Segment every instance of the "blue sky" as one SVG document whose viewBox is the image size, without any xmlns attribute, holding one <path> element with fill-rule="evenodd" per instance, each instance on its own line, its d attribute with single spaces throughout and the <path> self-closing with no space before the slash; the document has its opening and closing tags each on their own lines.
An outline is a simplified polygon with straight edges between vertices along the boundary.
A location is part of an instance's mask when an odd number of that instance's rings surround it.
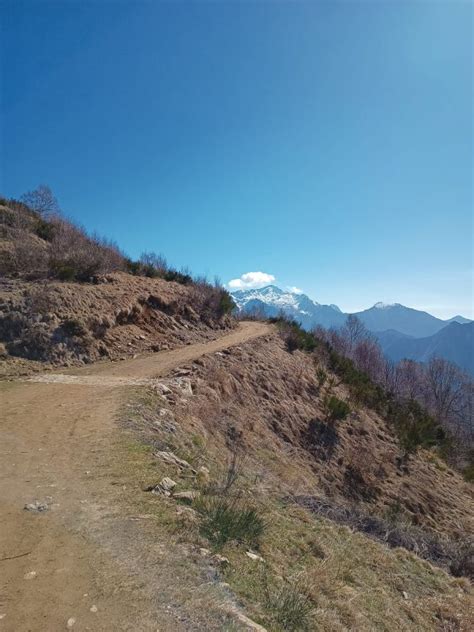
<svg viewBox="0 0 474 632">
<path fill-rule="evenodd" d="M 115 239 L 132 257 L 147 249 L 164 253 L 171 263 L 229 281 L 255 270 L 275 277 L 278 285 L 299 287 L 320 303 L 338 303 L 344 310 L 358 310 L 379 301 L 404 303 L 447 318 L 459 312 L 472 317 L 472 208 L 472 4 L 468 2 L 138 2 L 15 2 L 1 4 L 1 135 L 0 192 L 14 197 L 42 182 L 51 185 L 66 212 L 87 227 Z"/>
</svg>

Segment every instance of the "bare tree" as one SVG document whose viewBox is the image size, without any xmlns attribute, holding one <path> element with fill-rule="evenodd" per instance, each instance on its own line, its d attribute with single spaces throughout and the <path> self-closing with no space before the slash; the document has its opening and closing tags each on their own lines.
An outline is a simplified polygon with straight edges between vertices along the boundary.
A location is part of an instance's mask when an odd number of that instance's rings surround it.
<svg viewBox="0 0 474 632">
<path fill-rule="evenodd" d="M 35 189 L 26 193 L 21 197 L 21 201 L 25 204 L 32 210 L 38 213 L 42 216 L 46 218 L 58 215 L 60 215 L 61 211 L 57 200 L 49 186 L 42 184 Z"/>
<path fill-rule="evenodd" d="M 373 380 L 377 382 L 383 382 L 385 371 L 385 366 L 386 362 L 381 349 L 377 341 L 369 336 L 368 337 L 362 338 L 356 343 L 352 353 L 353 359 L 358 369 L 366 373 Z"/>
<path fill-rule="evenodd" d="M 425 373 L 421 365 L 413 360 L 405 359 L 400 361 L 397 367 L 397 380 L 399 387 L 399 394 L 406 399 L 411 399 L 426 403 Z"/>
<path fill-rule="evenodd" d="M 358 317 L 353 314 L 349 314 L 347 318 L 344 326 L 341 330 L 341 334 L 347 341 L 347 345 L 351 353 L 354 351 L 356 344 L 362 340 L 370 337 L 370 335 L 364 324 L 360 321 Z"/>
<path fill-rule="evenodd" d="M 432 401 L 434 412 L 439 422 L 445 421 L 452 417 L 459 409 L 462 399 L 464 381 L 462 372 L 452 363 L 440 357 L 432 357 L 429 362 L 426 369 L 427 383 L 429 390 L 429 395 Z"/>
</svg>

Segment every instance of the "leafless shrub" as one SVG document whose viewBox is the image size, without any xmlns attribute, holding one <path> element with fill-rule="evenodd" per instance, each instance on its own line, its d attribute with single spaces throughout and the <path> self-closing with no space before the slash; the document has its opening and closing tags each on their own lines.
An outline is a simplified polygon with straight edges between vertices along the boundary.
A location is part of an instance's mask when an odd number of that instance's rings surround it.
<svg viewBox="0 0 474 632">
<path fill-rule="evenodd" d="M 99 275 L 123 269 L 124 265 L 124 258 L 115 244 L 95 235 L 91 236 L 87 235 L 86 231 L 66 220 L 56 219 L 54 223 L 55 229 L 51 245 L 49 265 L 50 272 L 62 280 L 68 280 L 89 281 Z"/>
</svg>

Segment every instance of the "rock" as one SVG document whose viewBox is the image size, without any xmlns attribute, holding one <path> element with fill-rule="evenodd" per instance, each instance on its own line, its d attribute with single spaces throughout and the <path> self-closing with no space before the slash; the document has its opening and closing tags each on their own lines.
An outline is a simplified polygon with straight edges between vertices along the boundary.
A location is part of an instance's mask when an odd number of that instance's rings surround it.
<svg viewBox="0 0 474 632">
<path fill-rule="evenodd" d="M 192 384 L 190 379 L 186 377 L 180 377 L 173 379 L 173 383 L 180 391 L 182 395 L 186 397 L 193 396 Z"/>
<path fill-rule="evenodd" d="M 229 565 L 229 561 L 226 557 L 219 554 L 216 554 L 212 556 L 212 562 L 216 565 L 223 567 L 225 567 Z"/>
<path fill-rule="evenodd" d="M 191 370 L 189 369 L 183 368 L 179 368 L 175 370 L 174 375 L 177 377 L 182 377 L 187 376 L 191 374 Z"/>
<path fill-rule="evenodd" d="M 168 477 L 164 477 L 160 482 L 160 486 L 167 491 L 171 491 L 177 484 L 175 481 Z"/>
<path fill-rule="evenodd" d="M 163 395 L 171 394 L 172 392 L 170 388 L 164 384 L 162 383 L 158 383 L 155 385 L 155 389 Z"/>
<path fill-rule="evenodd" d="M 261 556 L 250 551 L 247 551 L 246 554 L 249 558 L 255 561 L 265 562 L 264 561 L 264 560 Z"/>
<path fill-rule="evenodd" d="M 8 354 L 5 346 L 3 343 L 0 343 L 0 358 L 6 358 Z"/>
<path fill-rule="evenodd" d="M 211 555 L 211 551 L 209 549 L 203 548 L 201 547 L 199 550 L 201 556 L 206 557 Z"/>
<path fill-rule="evenodd" d="M 49 508 L 47 503 L 41 502 L 37 500 L 32 503 L 28 503 L 24 505 L 24 509 L 28 511 L 37 512 L 43 512 L 48 510 Z"/>
<path fill-rule="evenodd" d="M 68 619 L 67 623 L 67 627 L 68 629 L 72 629 L 76 622 L 76 619 L 72 617 Z"/>
<path fill-rule="evenodd" d="M 37 574 L 37 572 L 35 571 L 31 571 L 29 572 L 28 572 L 23 576 L 25 580 L 30 580 L 36 578 Z"/>
<path fill-rule="evenodd" d="M 195 471 L 188 462 L 176 456 L 174 453 L 166 451 L 158 451 L 152 454 L 158 458 L 169 464 L 178 466 L 179 468 L 191 469 L 194 473 Z"/>
<path fill-rule="evenodd" d="M 406 600 L 408 600 L 409 597 L 407 592 L 403 591 L 402 592 L 403 598 Z"/>
<path fill-rule="evenodd" d="M 162 494 L 169 497 L 172 490 L 177 484 L 175 481 L 168 477 L 164 477 L 159 484 L 153 487 L 152 493 L 157 494 Z"/>
<path fill-rule="evenodd" d="M 90 612 L 96 613 L 98 610 L 98 609 L 96 605 L 92 605 L 90 609 Z"/>
<path fill-rule="evenodd" d="M 199 492 L 194 490 L 189 490 L 185 491 L 179 492 L 173 494 L 173 498 L 184 501 L 191 502 L 196 499 L 199 495 Z"/>
</svg>

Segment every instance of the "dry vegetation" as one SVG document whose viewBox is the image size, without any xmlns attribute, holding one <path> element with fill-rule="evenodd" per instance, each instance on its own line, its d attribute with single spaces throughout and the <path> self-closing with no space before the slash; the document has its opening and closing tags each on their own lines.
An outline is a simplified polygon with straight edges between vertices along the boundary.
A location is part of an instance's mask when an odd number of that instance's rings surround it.
<svg viewBox="0 0 474 632">
<path fill-rule="evenodd" d="M 136 262 L 129 259 L 114 244 L 87 232 L 64 217 L 51 191 L 45 186 L 25 195 L 23 201 L 0 199 L 0 355 L 4 373 L 30 370 L 36 362 L 68 365 L 92 362 L 101 359 L 116 359 L 139 352 L 154 351 L 213 337 L 216 330 L 233 326 L 230 314 L 233 304 L 227 292 L 218 284 L 210 284 L 204 279 L 191 277 L 189 273 L 171 268 L 162 257 L 149 253 Z"/>
<path fill-rule="evenodd" d="M 277 334 L 203 358 L 176 374 L 187 373 L 190 387 L 183 396 L 150 394 L 124 413 L 125 424 L 154 453 L 171 452 L 190 463 L 191 469 L 174 467 L 153 456 L 156 475 L 150 474 L 149 490 L 165 475 L 177 481 L 177 491 L 190 490 L 200 495 L 186 507 L 172 496 L 150 495 L 150 502 L 171 512 L 170 537 L 196 545 L 197 556 L 201 547 L 217 569 L 216 581 L 227 581 L 252 618 L 270 630 L 470 630 L 474 622 L 471 587 L 467 578 L 472 572 L 472 546 L 467 537 L 472 531 L 473 501 L 470 486 L 441 459 L 436 448 L 421 448 L 406 455 L 392 426 L 374 412 L 359 405 L 317 354 L 289 352 Z M 199 476 L 203 467 L 210 470 L 209 478 Z M 213 551 L 227 559 L 215 558 Z"/>
</svg>

